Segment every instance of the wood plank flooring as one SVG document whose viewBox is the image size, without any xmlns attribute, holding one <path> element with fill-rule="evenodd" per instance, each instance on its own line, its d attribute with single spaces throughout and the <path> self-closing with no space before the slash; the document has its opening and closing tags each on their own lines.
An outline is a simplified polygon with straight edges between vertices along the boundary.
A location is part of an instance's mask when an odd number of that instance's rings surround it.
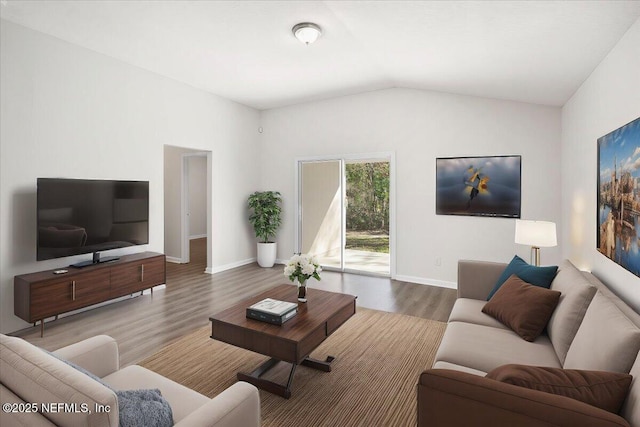
<svg viewBox="0 0 640 427">
<path fill-rule="evenodd" d="M 277 265 L 272 268 L 261 268 L 255 263 L 212 275 L 204 273 L 206 265 L 206 238 L 191 241 L 191 262 L 187 264 L 167 264 L 167 286 L 155 288 L 153 294 L 147 291 L 141 295 L 45 323 L 45 334 L 42 339 L 39 334 L 39 326 L 26 329 L 14 334 L 48 350 L 53 350 L 98 334 L 106 334 L 115 338 L 119 343 L 121 366 L 133 364 L 154 353 L 169 343 L 202 326 L 209 324 L 208 317 L 251 295 L 259 293 L 288 281 L 283 275 L 283 265 Z M 312 280 L 309 287 L 358 295 L 357 306 L 443 321 L 447 320 L 456 297 L 455 290 L 396 281 L 384 278 L 325 271 L 320 282 Z"/>
</svg>

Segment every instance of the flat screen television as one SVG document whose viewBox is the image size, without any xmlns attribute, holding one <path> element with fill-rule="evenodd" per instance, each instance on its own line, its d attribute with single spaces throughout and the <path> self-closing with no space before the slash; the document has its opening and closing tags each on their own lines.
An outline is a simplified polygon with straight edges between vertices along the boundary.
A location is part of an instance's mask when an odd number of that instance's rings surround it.
<svg viewBox="0 0 640 427">
<path fill-rule="evenodd" d="M 485 156 L 441 158 L 436 158 L 436 215 L 455 215 L 520 218 L 521 212 L 521 155 L 504 155 L 502 156 Z"/>
<path fill-rule="evenodd" d="M 144 181 L 89 180 L 83 179 L 37 178 L 37 260 L 42 260 L 65 257 L 93 252 L 93 260 L 72 265 L 78 267 L 100 262 L 99 252 L 124 247 L 147 244 L 149 231 L 148 223 L 149 213 L 149 182 Z M 113 260 L 114 257 L 102 261 Z"/>
</svg>

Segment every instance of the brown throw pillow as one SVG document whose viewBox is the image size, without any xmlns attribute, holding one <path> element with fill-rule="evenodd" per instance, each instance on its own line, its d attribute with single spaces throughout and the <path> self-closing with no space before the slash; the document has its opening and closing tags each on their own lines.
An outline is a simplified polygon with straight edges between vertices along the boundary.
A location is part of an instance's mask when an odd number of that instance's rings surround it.
<svg viewBox="0 0 640 427">
<path fill-rule="evenodd" d="M 527 388 L 572 398 L 613 413 L 618 413 L 626 398 L 633 377 L 628 374 L 600 371 L 577 370 L 509 364 L 501 366 L 489 372 L 485 377 L 507 383 Z"/>
<path fill-rule="evenodd" d="M 515 275 L 511 275 L 484 306 L 482 312 L 488 314 L 507 326 L 527 341 L 534 341 L 544 330 L 559 301 L 560 292 L 543 288 L 529 284 Z"/>
</svg>

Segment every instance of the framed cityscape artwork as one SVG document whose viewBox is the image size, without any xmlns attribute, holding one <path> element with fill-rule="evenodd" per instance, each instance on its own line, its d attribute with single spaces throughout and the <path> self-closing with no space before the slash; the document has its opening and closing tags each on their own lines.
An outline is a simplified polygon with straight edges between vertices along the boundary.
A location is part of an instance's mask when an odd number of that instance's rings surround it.
<svg viewBox="0 0 640 427">
<path fill-rule="evenodd" d="M 597 248 L 601 253 L 637 276 L 640 276 L 640 223 L 639 219 L 640 211 L 640 117 L 631 122 L 598 139 L 598 165 Z"/>
<path fill-rule="evenodd" d="M 521 212 L 521 156 L 517 155 L 503 156 L 436 158 L 436 215 L 459 215 L 514 218 L 520 218 Z"/>
</svg>

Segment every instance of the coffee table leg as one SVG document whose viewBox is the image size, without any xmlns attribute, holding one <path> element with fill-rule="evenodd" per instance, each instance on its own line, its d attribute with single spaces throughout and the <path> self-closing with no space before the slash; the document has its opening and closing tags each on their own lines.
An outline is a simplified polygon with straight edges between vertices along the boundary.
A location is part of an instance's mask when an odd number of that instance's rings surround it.
<svg viewBox="0 0 640 427">
<path fill-rule="evenodd" d="M 247 382 L 263 390 L 280 396 L 289 399 L 291 395 L 291 388 L 297 364 L 292 364 L 291 370 L 289 376 L 286 386 L 267 380 L 259 378 L 265 373 L 281 361 L 271 358 L 249 374 L 239 372 L 237 375 L 238 380 Z"/>
<path fill-rule="evenodd" d="M 326 361 L 322 361 L 308 357 L 307 357 L 300 363 L 303 365 L 308 367 L 326 372 L 331 372 L 331 362 L 336 358 L 332 356 L 327 356 L 325 360 Z"/>
<path fill-rule="evenodd" d="M 280 396 L 289 399 L 291 395 L 291 389 L 297 365 L 292 364 L 286 386 L 261 378 L 260 377 L 281 361 L 277 359 L 271 358 L 262 364 L 252 372 L 248 374 L 240 372 L 237 375 L 238 380 L 247 382 L 263 390 Z M 301 365 L 318 370 L 326 372 L 331 372 L 331 362 L 336 358 L 328 355 L 324 362 L 307 356 L 301 363 Z"/>
</svg>

